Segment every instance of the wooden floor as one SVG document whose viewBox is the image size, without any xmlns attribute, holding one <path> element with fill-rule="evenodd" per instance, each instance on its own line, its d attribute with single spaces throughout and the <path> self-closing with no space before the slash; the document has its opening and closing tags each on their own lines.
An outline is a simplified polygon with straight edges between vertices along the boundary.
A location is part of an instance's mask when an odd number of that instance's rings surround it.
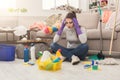
<svg viewBox="0 0 120 80">
<path fill-rule="evenodd" d="M 23 61 L 24 60 L 18 59 L 14 60 L 16 61 L 8 62 L 0 61 L 0 78 L 1 78 L 0 80 L 120 80 L 120 65 L 99 65 L 99 66 L 101 70 L 95 70 L 90 71 L 86 69 L 84 69 L 84 64 L 82 64 L 82 62 L 77 65 L 73 66 L 74 65 L 70 65 L 72 64 L 68 62 L 63 62 L 62 67 L 62 69 L 58 71 L 54 72 L 47 71 L 41 70 L 39 70 L 37 64 L 36 64 L 33 66 L 29 66 L 24 64 Z M 118 60 L 119 61 L 120 63 L 120 60 Z"/>
</svg>

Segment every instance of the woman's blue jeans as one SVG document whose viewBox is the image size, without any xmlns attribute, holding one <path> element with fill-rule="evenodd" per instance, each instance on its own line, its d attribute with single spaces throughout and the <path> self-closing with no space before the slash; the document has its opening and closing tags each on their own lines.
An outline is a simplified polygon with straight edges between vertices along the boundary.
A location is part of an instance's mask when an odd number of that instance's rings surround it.
<svg viewBox="0 0 120 80">
<path fill-rule="evenodd" d="M 81 44 L 76 47 L 77 48 L 71 48 L 73 49 L 66 48 L 56 43 L 51 43 L 50 48 L 51 46 L 52 51 L 55 52 L 59 49 L 61 49 L 62 52 L 61 53 L 63 56 L 67 58 L 67 60 L 71 60 L 72 55 L 78 56 L 81 60 L 84 60 L 87 55 L 88 51 L 88 45 L 86 44 Z"/>
</svg>

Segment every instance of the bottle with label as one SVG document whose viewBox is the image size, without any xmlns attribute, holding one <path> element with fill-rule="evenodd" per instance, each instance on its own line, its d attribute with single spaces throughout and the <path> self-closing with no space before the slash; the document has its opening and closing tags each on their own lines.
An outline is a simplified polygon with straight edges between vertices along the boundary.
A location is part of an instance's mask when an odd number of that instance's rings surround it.
<svg viewBox="0 0 120 80">
<path fill-rule="evenodd" d="M 34 44 L 32 45 L 31 46 L 30 51 L 31 57 L 31 61 L 34 63 L 36 59 L 35 56 L 35 48 Z"/>
<path fill-rule="evenodd" d="M 41 57 L 43 55 L 42 51 L 39 51 L 37 55 L 39 57 Z"/>
<path fill-rule="evenodd" d="M 24 51 L 24 62 L 28 62 L 29 60 L 29 51 L 28 46 L 25 46 Z"/>
</svg>

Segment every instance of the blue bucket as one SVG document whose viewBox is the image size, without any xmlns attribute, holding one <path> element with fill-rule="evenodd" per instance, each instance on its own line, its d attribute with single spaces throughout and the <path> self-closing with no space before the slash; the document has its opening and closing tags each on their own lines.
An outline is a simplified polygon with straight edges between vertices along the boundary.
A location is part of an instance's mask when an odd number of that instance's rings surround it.
<svg viewBox="0 0 120 80">
<path fill-rule="evenodd" d="M 0 45 L 0 61 L 14 61 L 15 59 L 15 49 L 16 47 L 11 45 L 1 44 Z"/>
</svg>

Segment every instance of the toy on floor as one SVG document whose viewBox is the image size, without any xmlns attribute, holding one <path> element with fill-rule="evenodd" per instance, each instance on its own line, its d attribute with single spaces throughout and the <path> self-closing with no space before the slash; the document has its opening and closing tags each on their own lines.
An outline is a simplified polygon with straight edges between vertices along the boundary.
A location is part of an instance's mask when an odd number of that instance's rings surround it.
<svg viewBox="0 0 120 80">
<path fill-rule="evenodd" d="M 44 70 L 53 71 L 60 70 L 61 69 L 62 61 L 62 57 L 60 56 L 62 56 L 60 52 L 62 50 L 59 49 L 56 53 L 56 55 L 52 55 L 49 51 L 44 51 L 42 55 L 42 56 L 41 55 L 40 53 L 40 57 L 41 56 L 38 60 L 37 61 L 38 66 L 40 70 Z"/>
</svg>

